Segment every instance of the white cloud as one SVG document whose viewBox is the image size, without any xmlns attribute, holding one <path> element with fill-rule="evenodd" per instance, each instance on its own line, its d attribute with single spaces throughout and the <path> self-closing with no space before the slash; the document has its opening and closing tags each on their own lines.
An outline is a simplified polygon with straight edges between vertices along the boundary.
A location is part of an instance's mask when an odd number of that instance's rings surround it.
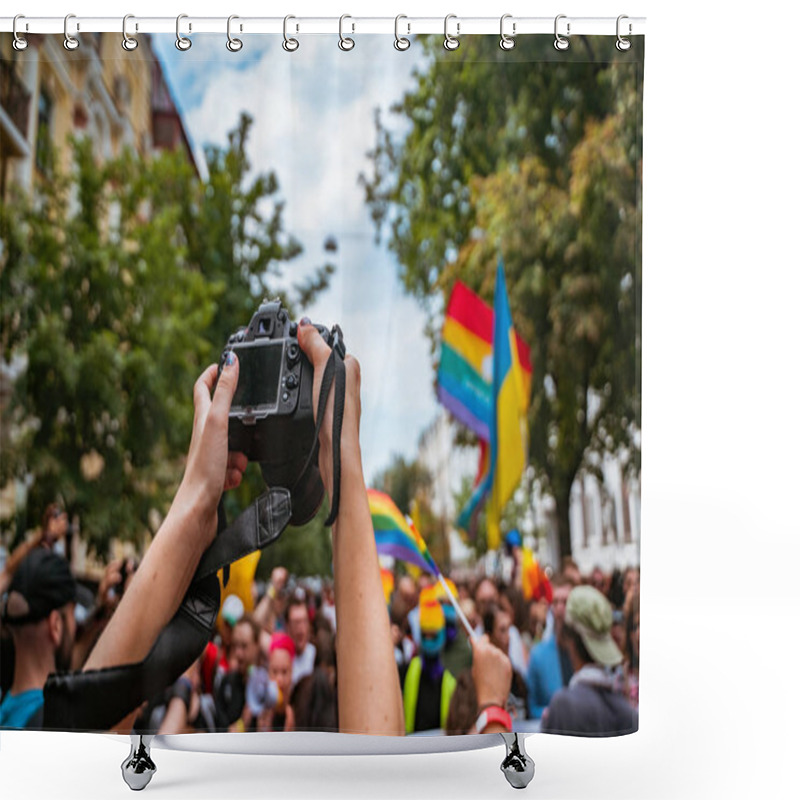
<svg viewBox="0 0 800 800">
<path fill-rule="evenodd" d="M 367 154 L 375 143 L 374 110 L 379 105 L 386 111 L 409 85 L 415 54 L 398 53 L 384 35 L 357 37 L 354 51 L 341 52 L 332 37 L 306 37 L 297 52 L 289 54 L 274 43 L 253 54 L 244 66 L 229 55 L 222 44 L 196 51 L 193 61 L 182 61 L 173 85 L 187 97 L 186 121 L 196 142 L 222 144 L 244 110 L 254 118 L 249 154 L 255 172 L 276 171 L 285 203 L 284 226 L 304 244 L 306 251 L 286 268 L 283 281 L 287 286 L 300 280 L 323 261 L 322 242 L 331 234 L 340 246 L 333 259 L 338 269 L 331 286 L 306 312 L 317 322 L 341 324 L 348 348 L 358 357 L 362 368 L 362 449 L 368 481 L 396 453 L 414 456 L 419 435 L 437 412 L 428 342 L 424 335 L 425 315 L 416 302 L 404 294 L 397 273 L 397 262 L 384 246 L 375 246 L 373 228 L 357 178 L 369 169 Z M 169 66 L 184 57 L 164 53 Z"/>
</svg>

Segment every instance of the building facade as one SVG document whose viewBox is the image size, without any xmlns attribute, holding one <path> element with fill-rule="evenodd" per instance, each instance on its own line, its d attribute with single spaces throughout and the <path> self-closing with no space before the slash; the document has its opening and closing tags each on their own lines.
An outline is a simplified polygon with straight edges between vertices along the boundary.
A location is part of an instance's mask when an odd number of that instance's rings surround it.
<svg viewBox="0 0 800 800">
<path fill-rule="evenodd" d="M 145 157 L 160 150 L 182 148 L 196 167 L 189 137 L 148 35 L 139 35 L 139 47 L 132 51 L 123 50 L 117 33 L 96 33 L 80 34 L 80 47 L 70 52 L 64 50 L 59 36 L 29 35 L 27 49 L 18 52 L 12 47 L 13 34 L 3 32 L 0 36 L 0 198 L 6 198 L 12 184 L 31 192 L 38 181 L 47 180 L 53 169 L 67 170 L 71 159 L 70 136 L 91 138 L 97 158 L 102 161 L 118 156 L 126 147 Z"/>
<path fill-rule="evenodd" d="M 639 482 L 624 476 L 619 458 L 606 457 L 597 467 L 602 479 L 588 473 L 580 476 L 573 484 L 570 499 L 570 517 L 573 557 L 583 574 L 588 575 L 596 565 L 606 572 L 631 566 L 639 566 L 640 514 Z M 442 412 L 420 438 L 417 456 L 419 462 L 428 469 L 432 476 L 430 499 L 432 511 L 445 520 L 450 532 L 450 542 L 461 539 L 454 525 L 460 509 L 456 508 L 456 496 L 466 481 L 473 482 L 478 468 L 478 449 L 456 445 L 456 425 L 447 413 Z M 517 524 L 526 544 L 534 549 L 543 564 L 556 570 L 559 550 L 555 509 L 552 498 L 541 492 L 536 482 L 532 480 L 532 488 L 527 503 L 527 514 Z M 451 549 L 460 552 L 457 544 L 451 544 Z"/>
</svg>

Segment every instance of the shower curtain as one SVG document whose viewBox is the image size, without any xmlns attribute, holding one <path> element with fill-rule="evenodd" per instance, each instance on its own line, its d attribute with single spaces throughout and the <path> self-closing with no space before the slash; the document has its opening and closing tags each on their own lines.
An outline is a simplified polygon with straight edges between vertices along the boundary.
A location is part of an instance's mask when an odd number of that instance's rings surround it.
<svg viewBox="0 0 800 800">
<path fill-rule="evenodd" d="M 576 735 L 621 735 L 638 729 L 641 367 L 641 228 L 643 37 L 576 35 L 463 35 L 445 22 L 444 35 L 361 35 L 342 20 L 339 36 L 301 36 L 287 19 L 284 36 L 224 34 L 148 34 L 75 32 L 58 35 L 0 33 L 0 307 L 2 311 L 2 388 L 0 726 L 155 732 L 330 731 L 415 735 L 540 731 Z M 315 359 L 307 321 L 320 325 L 325 347 L 345 365 L 344 422 L 316 443 L 317 384 L 326 362 Z M 192 582 L 203 552 L 251 513 L 266 536 L 223 552 L 204 579 Z M 208 447 L 208 408 L 221 408 L 233 452 L 245 451 L 249 464 Z M 117 632 L 116 617 L 151 636 L 145 652 Z M 215 529 L 203 539 L 200 524 L 183 505 L 214 515 Z M 222 497 L 200 496 L 215 463 Z"/>
</svg>

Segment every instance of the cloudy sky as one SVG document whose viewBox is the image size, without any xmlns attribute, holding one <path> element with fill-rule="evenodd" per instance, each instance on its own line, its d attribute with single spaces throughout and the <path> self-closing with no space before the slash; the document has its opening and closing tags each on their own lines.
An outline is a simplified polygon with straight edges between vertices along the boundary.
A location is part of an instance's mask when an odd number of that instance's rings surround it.
<svg viewBox="0 0 800 800">
<path fill-rule="evenodd" d="M 244 37 L 244 47 L 237 54 L 226 51 L 225 37 L 198 36 L 189 52 L 176 51 L 173 36 L 154 36 L 154 43 L 196 149 L 208 143 L 222 144 L 244 110 L 255 119 L 248 151 L 255 171 L 276 171 L 285 205 L 284 228 L 302 242 L 305 252 L 286 268 L 286 282 L 292 285 L 323 262 L 323 241 L 332 234 L 340 247 L 334 258 L 338 269 L 331 286 L 306 313 L 317 322 L 341 324 L 349 350 L 357 356 L 362 366 L 362 442 L 367 481 L 397 453 L 414 456 L 419 435 L 437 414 L 429 346 L 423 335 L 425 317 L 417 302 L 403 294 L 396 260 L 383 245 L 375 245 L 375 232 L 357 180 L 360 172 L 370 172 L 366 154 L 375 142 L 374 113 L 377 106 L 387 110 L 411 84 L 411 70 L 420 57 L 420 47 L 398 53 L 387 36 L 359 36 L 353 51 L 340 52 L 335 36 L 305 36 L 294 54 L 283 51 L 279 37 Z M 231 320 L 232 329 L 246 321 Z"/>
</svg>

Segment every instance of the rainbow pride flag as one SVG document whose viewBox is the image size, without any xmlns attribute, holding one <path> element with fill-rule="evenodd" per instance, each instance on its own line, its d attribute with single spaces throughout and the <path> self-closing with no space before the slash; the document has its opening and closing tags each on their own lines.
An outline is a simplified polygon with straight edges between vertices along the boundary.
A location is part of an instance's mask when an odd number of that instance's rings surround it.
<svg viewBox="0 0 800 800">
<path fill-rule="evenodd" d="M 490 441 L 492 420 L 493 387 L 492 383 L 494 312 L 478 295 L 459 281 L 454 285 L 448 305 L 442 331 L 440 360 L 437 378 L 437 395 L 441 403 L 463 424 L 484 441 Z M 519 360 L 525 411 L 530 394 L 532 375 L 530 349 L 518 334 L 514 332 Z"/>
<path fill-rule="evenodd" d="M 368 489 L 367 491 L 378 554 L 390 556 L 418 567 L 423 570 L 438 576 L 440 572 L 428 550 L 427 546 L 421 536 L 411 522 L 399 510 L 389 495 L 374 489 Z"/>
</svg>

